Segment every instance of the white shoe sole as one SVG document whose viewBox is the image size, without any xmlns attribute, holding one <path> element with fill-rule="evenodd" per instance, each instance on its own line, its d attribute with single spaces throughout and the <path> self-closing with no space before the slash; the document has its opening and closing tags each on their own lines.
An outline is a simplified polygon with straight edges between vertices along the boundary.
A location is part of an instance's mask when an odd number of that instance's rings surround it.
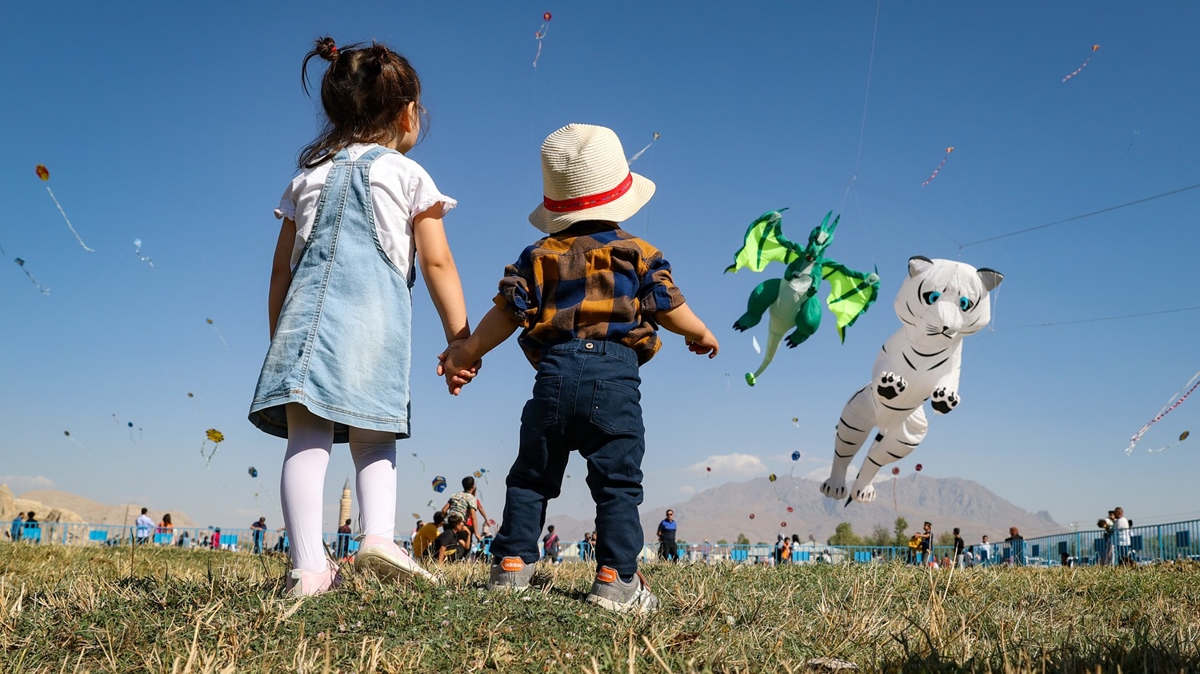
<svg viewBox="0 0 1200 674">
<path fill-rule="evenodd" d="M 644 614 L 648 614 L 657 611 L 657 605 L 650 605 L 651 601 L 655 603 L 652 597 L 640 596 L 636 597 L 635 601 L 627 603 L 620 603 L 595 595 L 589 594 L 586 599 L 587 602 L 595 604 L 607 610 L 619 613 L 628 613 L 632 612 Z"/>
<path fill-rule="evenodd" d="M 368 570 L 383 578 L 406 581 L 413 577 L 418 576 L 433 584 L 440 584 L 439 579 L 410 559 L 399 558 L 384 551 L 373 548 L 368 548 L 357 553 L 354 562 L 355 568 L 364 571 Z"/>
</svg>

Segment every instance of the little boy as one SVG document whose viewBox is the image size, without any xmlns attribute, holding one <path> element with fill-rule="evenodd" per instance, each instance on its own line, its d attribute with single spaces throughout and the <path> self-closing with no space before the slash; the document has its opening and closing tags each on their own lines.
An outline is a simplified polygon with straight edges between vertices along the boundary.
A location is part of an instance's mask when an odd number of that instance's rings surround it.
<svg viewBox="0 0 1200 674">
<path fill-rule="evenodd" d="M 578 450 L 589 466 L 587 481 L 597 506 L 597 574 L 587 600 L 611 611 L 651 612 L 659 604 L 636 565 L 644 541 L 637 509 L 643 499 L 641 463 L 645 449 L 638 371 L 660 348 L 657 325 L 684 337 L 691 352 L 716 356 L 720 345 L 687 305 L 672 279 L 670 265 L 653 246 L 621 229 L 617 224 L 633 216 L 654 194 L 654 183 L 629 171 L 621 143 L 611 129 L 573 123 L 551 134 L 541 147 L 544 199 L 529 217 L 530 223 L 549 236 L 526 248 L 516 263 L 507 267 L 494 306 L 464 345 L 447 353 L 444 366 L 451 392 L 474 375 L 474 363 L 520 328 L 519 344 L 537 371 L 532 398 L 523 409 L 518 457 L 508 476 L 503 522 L 491 548 L 494 558 L 488 588 L 520 591 L 527 588 L 539 557 L 538 536 L 543 527 L 548 499 L 558 497 L 570 450 Z"/>
<path fill-rule="evenodd" d="M 464 522 L 461 516 L 457 514 L 452 514 L 444 519 L 443 532 L 434 540 L 430 556 L 440 562 L 461 560 L 465 557 L 466 549 L 462 544 L 462 538 L 467 532 Z"/>
</svg>

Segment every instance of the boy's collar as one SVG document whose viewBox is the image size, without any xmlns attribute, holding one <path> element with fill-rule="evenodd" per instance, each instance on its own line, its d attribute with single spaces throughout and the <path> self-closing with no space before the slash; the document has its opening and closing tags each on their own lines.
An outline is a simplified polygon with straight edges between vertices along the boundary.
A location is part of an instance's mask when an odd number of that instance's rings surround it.
<svg viewBox="0 0 1200 674">
<path fill-rule="evenodd" d="M 558 238 L 579 236 L 591 234 L 602 231 L 607 231 L 620 229 L 619 223 L 609 221 L 595 220 L 588 220 L 575 223 L 565 229 L 549 236 L 554 238 Z"/>
</svg>

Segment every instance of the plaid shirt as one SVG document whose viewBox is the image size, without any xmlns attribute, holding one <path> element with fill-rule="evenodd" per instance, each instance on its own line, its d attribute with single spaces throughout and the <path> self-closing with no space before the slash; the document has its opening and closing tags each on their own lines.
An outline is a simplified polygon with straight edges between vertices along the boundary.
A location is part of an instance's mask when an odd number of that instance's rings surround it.
<svg viewBox="0 0 1200 674">
<path fill-rule="evenodd" d="M 577 223 L 564 231 L 542 239 L 525 249 L 515 264 L 507 266 L 495 300 L 496 305 L 516 315 L 524 328 L 518 340 L 530 362 L 536 367 L 545 348 L 574 339 L 587 339 L 616 342 L 634 349 L 641 365 L 650 360 L 661 346 L 656 331 L 655 313 L 676 308 L 686 301 L 672 280 L 670 265 L 655 247 L 611 223 L 590 221 Z"/>
</svg>

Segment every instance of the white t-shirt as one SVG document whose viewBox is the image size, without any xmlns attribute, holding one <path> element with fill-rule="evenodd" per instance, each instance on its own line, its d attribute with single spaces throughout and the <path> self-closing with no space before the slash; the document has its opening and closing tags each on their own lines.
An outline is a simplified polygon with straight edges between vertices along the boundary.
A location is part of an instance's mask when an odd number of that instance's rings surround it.
<svg viewBox="0 0 1200 674">
<path fill-rule="evenodd" d="M 369 184 L 378 240 L 386 256 L 406 277 L 411 274 L 415 253 L 412 218 L 440 203 L 442 217 L 457 205 L 457 201 L 440 193 L 429 174 L 417 163 L 401 154 L 390 152 L 379 157 L 371 166 Z M 321 193 L 333 164 L 332 160 L 303 171 L 289 183 L 275 212 L 275 217 L 292 219 L 297 224 L 297 233 L 291 256 L 291 266 L 295 268 L 314 224 Z M 352 160 L 358 159 L 377 144 L 354 144 L 346 148 Z"/>
<path fill-rule="evenodd" d="M 1127 546 L 1131 545 L 1131 527 L 1128 519 L 1124 517 L 1115 518 L 1113 526 L 1116 534 L 1116 545 Z"/>
</svg>

